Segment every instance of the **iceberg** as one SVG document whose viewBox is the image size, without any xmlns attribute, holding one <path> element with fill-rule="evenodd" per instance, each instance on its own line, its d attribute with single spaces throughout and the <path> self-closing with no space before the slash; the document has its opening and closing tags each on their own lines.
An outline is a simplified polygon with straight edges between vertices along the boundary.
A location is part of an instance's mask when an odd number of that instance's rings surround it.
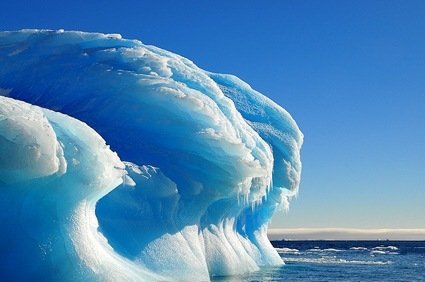
<svg viewBox="0 0 425 282">
<path fill-rule="evenodd" d="M 300 150 L 304 136 L 288 112 L 235 76 L 206 72 L 186 58 L 136 40 L 123 39 L 120 35 L 57 30 L 22 30 L 0 33 L 0 227 L 0 274 L 9 280 L 23 280 L 32 279 L 74 281 L 208 281 L 211 277 L 246 273 L 267 266 L 283 265 L 282 260 L 267 238 L 267 225 L 278 208 L 287 208 L 289 199 L 297 193 L 301 174 Z"/>
</svg>

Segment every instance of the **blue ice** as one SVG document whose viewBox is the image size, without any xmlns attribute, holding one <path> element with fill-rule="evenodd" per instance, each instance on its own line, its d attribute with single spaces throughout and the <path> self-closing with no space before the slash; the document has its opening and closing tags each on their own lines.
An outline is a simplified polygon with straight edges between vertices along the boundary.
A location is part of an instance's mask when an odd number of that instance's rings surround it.
<svg viewBox="0 0 425 282">
<path fill-rule="evenodd" d="M 274 213 L 281 207 L 287 207 L 289 199 L 297 193 L 301 171 L 300 150 L 304 137 L 289 113 L 236 77 L 204 71 L 189 60 L 173 53 L 113 34 L 36 30 L 0 32 L 0 227 L 0 269 L 2 277 L 17 280 L 34 279 L 72 281 L 99 281 L 208 280 L 214 276 L 241 274 L 267 266 L 282 265 L 282 260 L 267 239 L 267 226 Z"/>
</svg>

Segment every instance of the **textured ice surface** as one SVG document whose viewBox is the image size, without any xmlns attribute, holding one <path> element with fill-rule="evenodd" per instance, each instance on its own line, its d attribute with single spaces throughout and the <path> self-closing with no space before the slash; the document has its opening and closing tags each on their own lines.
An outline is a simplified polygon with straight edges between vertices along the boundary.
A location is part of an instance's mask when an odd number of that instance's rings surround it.
<svg viewBox="0 0 425 282">
<path fill-rule="evenodd" d="M 200 69 L 190 61 L 180 56 L 135 40 L 124 40 L 118 35 L 76 32 L 26 30 L 0 33 L 0 94 L 10 98 L 0 98 L 0 175 L 1 227 L 6 226 L 0 237 L 1 275 L 19 279 L 38 276 L 64 280 L 149 280 L 208 280 L 210 276 L 235 274 L 258 270 L 262 266 L 283 264 L 268 240 L 266 234 L 268 221 L 279 206 L 286 206 L 289 198 L 297 193 L 301 168 L 299 153 L 303 137 L 295 122 L 285 110 L 234 76 L 210 73 Z M 117 155 L 107 147 L 103 137 Z"/>
</svg>

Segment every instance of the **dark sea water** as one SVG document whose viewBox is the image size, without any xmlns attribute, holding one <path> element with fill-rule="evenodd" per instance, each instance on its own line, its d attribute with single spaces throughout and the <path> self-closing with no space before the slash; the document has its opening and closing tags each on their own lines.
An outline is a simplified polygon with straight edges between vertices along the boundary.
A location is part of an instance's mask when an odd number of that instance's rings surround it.
<svg viewBox="0 0 425 282">
<path fill-rule="evenodd" d="M 272 243 L 286 263 L 281 267 L 265 268 L 260 271 L 243 276 L 223 277 L 214 278 L 213 281 L 335 281 L 425 281 L 425 241 L 273 241 Z"/>
</svg>

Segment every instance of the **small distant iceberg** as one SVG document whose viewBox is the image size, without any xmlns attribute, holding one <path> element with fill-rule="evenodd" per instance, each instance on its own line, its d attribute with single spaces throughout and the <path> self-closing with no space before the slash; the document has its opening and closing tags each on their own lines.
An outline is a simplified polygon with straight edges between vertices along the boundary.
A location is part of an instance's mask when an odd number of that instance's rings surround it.
<svg viewBox="0 0 425 282">
<path fill-rule="evenodd" d="M 397 247 L 393 246 L 378 246 L 373 248 L 372 247 L 370 254 L 373 255 L 382 255 L 389 254 L 393 255 L 395 254 L 399 254 L 398 251 L 399 250 Z"/>
<path fill-rule="evenodd" d="M 372 248 L 372 250 L 383 251 L 398 251 L 399 249 L 397 247 L 393 246 L 379 246 Z"/>
<path fill-rule="evenodd" d="M 267 226 L 273 214 L 297 193 L 301 174 L 300 150 L 304 137 L 287 111 L 234 76 L 204 71 L 186 58 L 136 40 L 125 40 L 120 35 L 58 30 L 22 30 L 0 33 L 0 226 L 0 275 L 6 281 L 38 280 L 69 281 L 206 281 L 214 276 L 238 274 L 257 270 L 261 267 L 284 264 L 282 260 L 267 238 Z"/>
<path fill-rule="evenodd" d="M 369 249 L 365 247 L 351 247 L 350 250 L 357 251 L 366 251 Z"/>
<path fill-rule="evenodd" d="M 307 252 L 338 252 L 342 251 L 342 250 L 331 248 L 319 249 L 321 248 L 315 247 L 317 248 L 308 249 Z"/>
<path fill-rule="evenodd" d="M 299 250 L 298 249 L 286 248 L 275 248 L 278 253 L 290 253 L 292 254 L 299 253 Z"/>
</svg>

